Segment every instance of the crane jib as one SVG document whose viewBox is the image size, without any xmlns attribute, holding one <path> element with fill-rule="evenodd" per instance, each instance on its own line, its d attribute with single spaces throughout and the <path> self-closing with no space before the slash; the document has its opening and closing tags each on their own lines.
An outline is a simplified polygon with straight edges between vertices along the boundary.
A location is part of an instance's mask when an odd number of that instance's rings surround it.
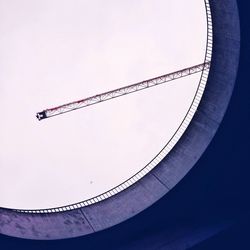
<svg viewBox="0 0 250 250">
<path fill-rule="evenodd" d="M 154 78 L 140 82 L 135 84 L 129 85 L 113 90 L 96 95 L 80 100 L 61 105 L 53 108 L 47 109 L 37 113 L 36 116 L 39 121 L 48 118 L 59 115 L 76 110 L 82 108 L 115 98 L 135 92 L 155 86 L 159 85 L 163 83 L 171 81 L 207 70 L 210 68 L 210 61 L 204 63 L 187 68 Z"/>
</svg>

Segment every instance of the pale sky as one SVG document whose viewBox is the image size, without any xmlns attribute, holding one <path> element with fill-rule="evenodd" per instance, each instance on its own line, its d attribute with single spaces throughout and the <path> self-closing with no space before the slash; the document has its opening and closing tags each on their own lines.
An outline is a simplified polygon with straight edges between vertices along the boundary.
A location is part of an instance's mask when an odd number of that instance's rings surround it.
<svg viewBox="0 0 250 250">
<path fill-rule="evenodd" d="M 43 209 L 67 205 L 88 199 L 107 191 L 128 179 L 143 168 L 158 154 L 175 132 L 189 108 L 200 80 L 200 74 L 195 75 L 120 98 L 39 122 L 35 117 L 36 112 L 49 108 L 164 74 L 204 62 L 206 43 L 206 14 L 203 0 L 84 0 L 0 0 L 0 103 L 1 107 L 0 140 L 0 207 L 20 209 Z"/>
</svg>

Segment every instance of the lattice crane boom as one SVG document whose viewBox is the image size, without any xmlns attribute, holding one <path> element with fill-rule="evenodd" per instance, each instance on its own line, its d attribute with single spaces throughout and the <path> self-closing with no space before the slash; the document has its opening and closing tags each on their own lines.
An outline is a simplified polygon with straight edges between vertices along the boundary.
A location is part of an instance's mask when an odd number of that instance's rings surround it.
<svg viewBox="0 0 250 250">
<path fill-rule="evenodd" d="M 38 120 L 42 120 L 48 118 L 59 115 L 95 104 L 112 99 L 125 95 L 142 90 L 155 86 L 168 82 L 197 73 L 202 71 L 209 70 L 210 66 L 210 62 L 206 62 L 201 64 L 170 73 L 160 76 L 147 80 L 137 83 L 129 85 L 109 91 L 99 94 L 83 99 L 65 104 L 52 108 L 47 109 L 37 113 L 36 116 Z"/>
</svg>

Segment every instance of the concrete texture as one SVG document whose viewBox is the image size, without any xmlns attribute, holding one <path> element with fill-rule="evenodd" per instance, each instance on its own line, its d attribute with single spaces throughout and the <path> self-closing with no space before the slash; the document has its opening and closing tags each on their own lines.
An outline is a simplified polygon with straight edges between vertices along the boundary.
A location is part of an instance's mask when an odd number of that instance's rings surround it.
<svg viewBox="0 0 250 250">
<path fill-rule="evenodd" d="M 236 0 L 219 1 L 215 0 L 210 1 L 213 20 L 214 40 L 212 64 L 206 89 L 204 95 L 196 113 L 187 130 L 174 148 L 157 167 L 141 180 L 126 190 L 106 200 L 90 206 L 75 210 L 61 213 L 45 214 L 24 214 L 4 209 L 0 209 L 0 233 L 21 238 L 38 239 L 58 239 L 74 237 L 84 235 L 110 227 L 127 219 L 140 212 L 151 205 L 164 195 L 179 182 L 194 165 L 200 157 L 212 139 L 224 115 L 232 93 L 237 72 L 239 58 L 240 38 L 239 21 Z"/>
<path fill-rule="evenodd" d="M 95 205 L 82 208 L 82 210 L 86 217 L 93 227 L 95 231 L 98 231 L 110 227 L 123 221 L 129 218 L 138 213 L 138 207 L 141 210 L 149 204 L 154 204 L 155 200 L 160 198 L 169 190 L 151 174 L 148 174 L 142 179 L 123 192 L 101 202 L 95 204 Z"/>
<path fill-rule="evenodd" d="M 229 102 L 233 89 L 237 72 L 239 59 L 240 37 L 240 32 L 236 1 L 224 1 L 223 2 L 210 1 L 213 21 L 214 36 L 213 54 L 210 73 L 203 97 L 196 113 L 189 127 L 172 152 L 152 172 L 157 177 L 170 188 L 174 187 L 187 173 L 197 161 L 205 150 L 215 133 L 219 125 L 222 120 Z"/>
<path fill-rule="evenodd" d="M 0 233 L 14 236 L 22 238 L 37 239 L 47 239 L 66 238 L 79 236 L 84 234 L 88 234 L 93 232 L 92 228 L 80 210 L 75 210 L 61 213 L 51 214 L 44 214 L 40 215 L 34 214 L 24 214 L 18 213 L 8 210 L 0 209 Z"/>
</svg>

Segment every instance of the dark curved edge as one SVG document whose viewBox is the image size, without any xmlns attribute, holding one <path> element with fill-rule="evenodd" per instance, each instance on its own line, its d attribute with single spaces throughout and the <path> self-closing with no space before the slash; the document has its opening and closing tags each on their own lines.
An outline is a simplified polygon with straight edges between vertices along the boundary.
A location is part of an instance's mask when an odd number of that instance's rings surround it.
<svg viewBox="0 0 250 250">
<path fill-rule="evenodd" d="M 200 157 L 214 136 L 219 125 L 222 120 L 229 102 L 234 86 L 239 61 L 240 37 L 239 20 L 236 0 L 219 1 L 215 0 L 210 1 L 213 19 L 214 36 L 213 57 L 208 83 L 201 102 L 196 113 L 187 130 L 174 148 L 160 164 L 146 176 L 128 189 L 108 199 L 96 204 L 76 210 L 61 213 L 49 214 L 28 214 L 18 213 L 10 210 L 0 209 L 0 233 L 16 237 L 32 239 L 58 239 L 75 237 L 84 235 L 108 228 L 121 222 L 135 215 L 151 205 L 163 196 L 179 182 L 194 165 Z"/>
</svg>

